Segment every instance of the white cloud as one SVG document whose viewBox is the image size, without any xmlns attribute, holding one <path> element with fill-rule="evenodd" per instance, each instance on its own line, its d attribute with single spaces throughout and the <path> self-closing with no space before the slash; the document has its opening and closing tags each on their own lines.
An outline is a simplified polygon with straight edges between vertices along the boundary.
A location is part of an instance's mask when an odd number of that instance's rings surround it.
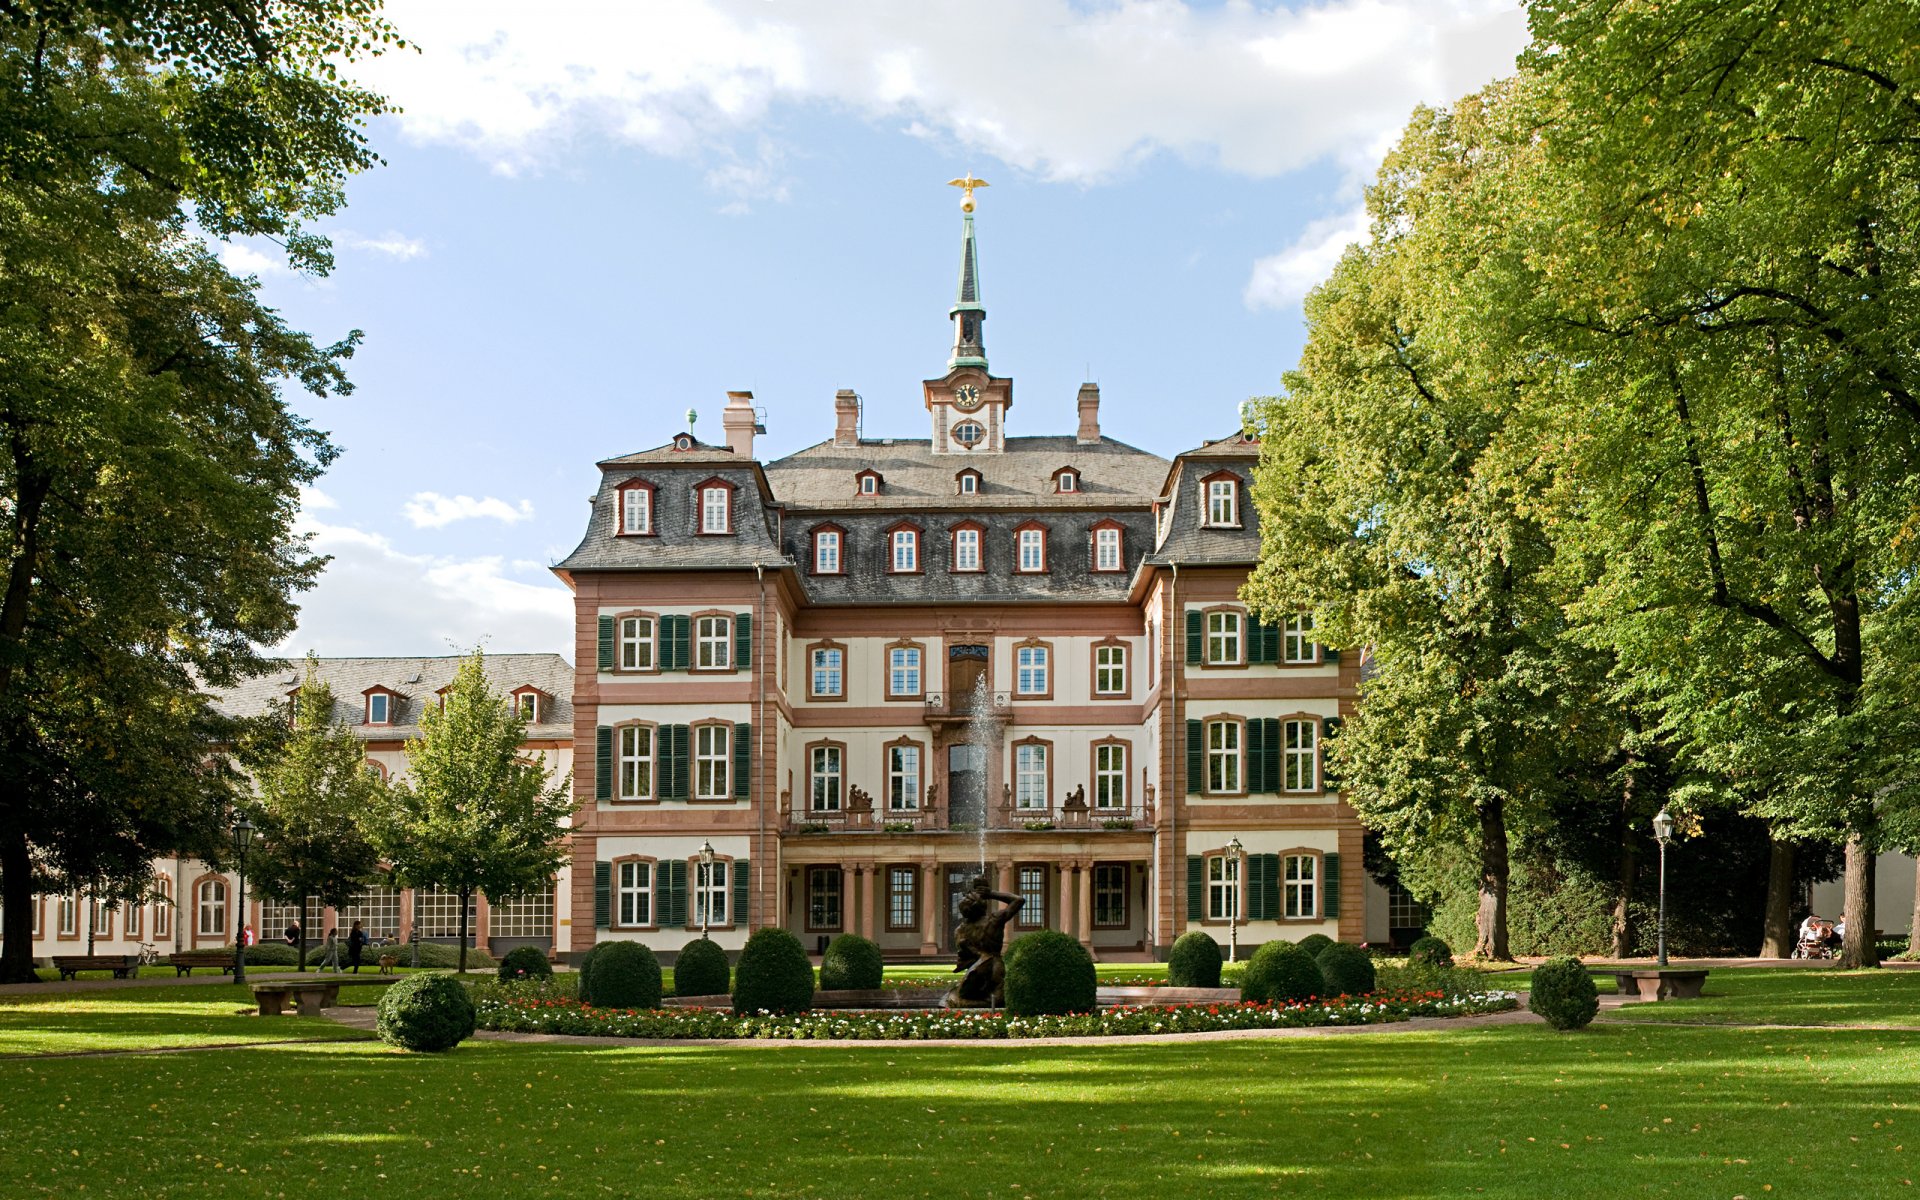
<svg viewBox="0 0 1920 1200">
<path fill-rule="evenodd" d="M 517 507 L 495 497 L 475 498 L 467 495 L 445 496 L 432 492 L 415 493 L 403 508 L 403 514 L 415 528 L 439 528 L 462 520 L 487 518 L 510 524 L 529 519 L 533 516 L 533 508 L 530 501 L 522 499 Z"/>
<path fill-rule="evenodd" d="M 328 509 L 337 509 L 339 505 L 337 500 L 317 487 L 305 486 L 300 489 L 300 505 L 303 510 L 310 511 Z"/>
<path fill-rule="evenodd" d="M 1363 207 L 1311 222 L 1293 242 L 1278 253 L 1255 261 L 1242 297 L 1249 308 L 1279 308 L 1297 303 L 1314 287 L 1325 280 L 1351 243 L 1368 241 L 1368 219 Z"/>
<path fill-rule="evenodd" d="M 220 262 L 237 276 L 265 276 L 291 273 L 285 259 L 264 252 L 247 243 L 227 241 L 220 243 L 217 254 Z"/>
<path fill-rule="evenodd" d="M 408 237 L 393 231 L 374 237 L 370 237 L 347 231 L 343 231 L 333 235 L 336 242 L 349 248 L 366 250 L 402 261 L 423 257 L 427 254 L 427 247 L 421 239 Z"/>
</svg>

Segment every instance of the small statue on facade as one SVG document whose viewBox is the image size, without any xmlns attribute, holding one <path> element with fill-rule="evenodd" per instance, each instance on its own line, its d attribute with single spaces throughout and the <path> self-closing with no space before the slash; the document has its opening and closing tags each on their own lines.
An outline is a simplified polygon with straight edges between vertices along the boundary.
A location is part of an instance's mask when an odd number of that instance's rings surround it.
<svg viewBox="0 0 1920 1200">
<path fill-rule="evenodd" d="M 857 785 L 849 788 L 848 799 L 848 812 L 872 812 L 872 797 Z"/>
<path fill-rule="evenodd" d="M 955 971 L 965 973 L 946 998 L 947 1007 L 1001 1007 L 1005 1000 L 1005 970 L 1002 958 L 1005 926 L 1024 908 L 1024 900 L 1016 895 L 992 891 L 986 876 L 975 878 L 957 907 L 963 922 L 955 932 L 956 962 Z M 1004 907 L 989 914 L 990 901 L 999 901 Z"/>
<path fill-rule="evenodd" d="M 1083 784 L 1078 786 L 1066 796 L 1063 805 L 1063 809 L 1069 811 L 1078 811 L 1086 809 L 1085 789 Z"/>
</svg>

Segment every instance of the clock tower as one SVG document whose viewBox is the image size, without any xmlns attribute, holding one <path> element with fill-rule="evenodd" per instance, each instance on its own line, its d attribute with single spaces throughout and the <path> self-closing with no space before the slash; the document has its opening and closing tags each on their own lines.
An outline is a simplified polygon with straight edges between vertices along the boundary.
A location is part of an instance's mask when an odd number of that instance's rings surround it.
<svg viewBox="0 0 1920 1200">
<path fill-rule="evenodd" d="M 990 376 L 983 340 L 983 327 L 986 314 L 982 298 L 974 224 L 974 190 L 989 185 L 969 175 L 950 183 L 963 189 L 962 259 L 957 298 L 949 314 L 954 326 L 954 344 L 945 376 L 924 381 L 925 401 L 932 418 L 932 451 L 937 454 L 963 455 L 1002 452 L 1005 446 L 1005 414 L 1012 404 L 1011 379 Z"/>
</svg>

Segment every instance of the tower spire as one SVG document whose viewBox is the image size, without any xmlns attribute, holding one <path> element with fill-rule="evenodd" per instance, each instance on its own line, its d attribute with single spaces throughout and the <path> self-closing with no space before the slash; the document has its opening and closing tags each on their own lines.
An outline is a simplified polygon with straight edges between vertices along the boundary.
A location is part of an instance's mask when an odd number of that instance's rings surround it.
<svg viewBox="0 0 1920 1200">
<path fill-rule="evenodd" d="M 969 174 L 951 181 L 949 185 L 962 188 L 963 236 L 962 257 L 957 298 L 949 314 L 955 325 L 955 339 L 949 369 L 967 366 L 985 369 L 988 365 L 983 343 L 982 326 L 986 315 L 981 292 L 973 214 L 975 189 L 989 186 L 986 182 Z"/>
</svg>

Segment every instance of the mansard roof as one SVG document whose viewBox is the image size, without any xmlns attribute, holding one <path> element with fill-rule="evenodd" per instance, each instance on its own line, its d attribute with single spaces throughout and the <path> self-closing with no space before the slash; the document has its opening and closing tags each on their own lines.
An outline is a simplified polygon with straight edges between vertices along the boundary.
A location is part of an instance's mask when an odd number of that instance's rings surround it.
<svg viewBox="0 0 1920 1200">
<path fill-rule="evenodd" d="M 1251 565 L 1258 562 L 1261 552 L 1258 516 L 1252 502 L 1251 487 L 1260 449 L 1258 441 L 1239 433 L 1209 441 L 1177 456 L 1168 474 L 1158 543 L 1146 561 L 1151 565 Z M 1202 525 L 1204 500 L 1200 492 L 1201 480 L 1224 473 L 1230 473 L 1240 481 L 1237 509 L 1240 525 L 1232 529 Z"/>
<path fill-rule="evenodd" d="M 465 656 L 433 657 L 356 657 L 316 659 L 320 679 L 331 687 L 334 700 L 333 721 L 349 727 L 363 740 L 387 741 L 419 737 L 419 721 L 429 706 L 438 706 L 438 692 L 450 685 Z M 526 730 L 529 740 L 571 740 L 573 733 L 573 667 L 559 654 L 486 654 L 482 662 L 489 681 L 496 693 L 505 698 L 525 686 L 537 687 L 548 698 L 540 704 L 541 721 Z M 216 709 L 234 717 L 263 716 L 304 680 L 305 662 L 288 659 L 266 674 L 214 693 Z M 364 693 L 380 687 L 397 696 L 389 724 L 365 725 Z"/>
<path fill-rule="evenodd" d="M 779 502 L 793 509 L 830 509 L 835 511 L 957 509 L 1109 509 L 1119 507 L 1147 507 L 1158 494 L 1170 465 L 1166 459 L 1109 438 L 1083 443 L 1072 436 L 1028 436 L 1007 438 L 1004 451 L 990 454 L 934 453 L 930 439 L 863 439 L 849 446 L 826 441 L 765 465 L 767 480 Z M 870 468 L 883 474 L 887 484 L 879 496 L 856 496 L 849 482 L 857 471 Z M 956 495 L 955 474 L 970 467 L 983 477 L 980 493 Z M 1054 475 L 1067 464 L 1079 471 L 1078 490 L 1063 495 L 1055 490 Z"/>
<path fill-rule="evenodd" d="M 772 536 L 774 523 L 765 501 L 766 481 L 757 463 L 723 449 L 711 454 L 700 451 L 674 452 L 670 448 L 603 461 L 601 487 L 592 499 L 592 515 L 581 543 L 554 568 L 558 570 L 713 570 L 785 565 L 785 557 Z M 619 490 L 638 478 L 654 486 L 653 536 L 633 537 L 619 535 Z M 717 480 L 732 485 L 732 532 L 721 536 L 698 533 L 699 507 L 695 492 L 699 485 Z M 697 468 L 690 471 L 666 470 L 668 466 Z"/>
</svg>

